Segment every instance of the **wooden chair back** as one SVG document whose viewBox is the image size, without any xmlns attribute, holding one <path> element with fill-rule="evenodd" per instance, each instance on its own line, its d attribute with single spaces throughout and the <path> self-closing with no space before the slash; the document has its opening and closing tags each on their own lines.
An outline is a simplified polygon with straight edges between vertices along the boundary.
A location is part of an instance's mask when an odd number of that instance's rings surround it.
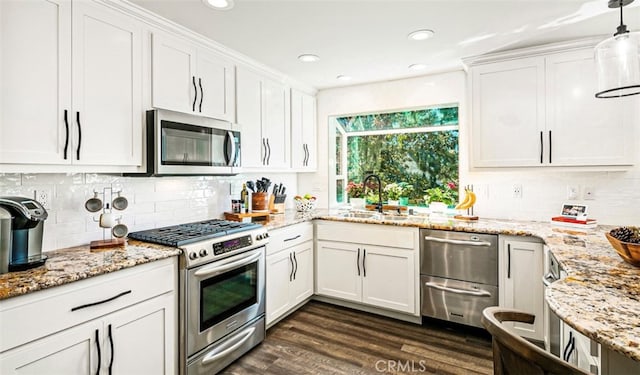
<svg viewBox="0 0 640 375">
<path fill-rule="evenodd" d="M 483 310 L 482 323 L 492 336 L 494 375 L 522 375 L 526 374 L 545 375 L 549 374 L 564 375 L 588 375 L 590 374 L 549 353 L 519 336 L 508 331 L 501 322 L 516 322 L 532 324 L 535 319 L 534 315 L 515 310 L 496 307 L 488 307 Z"/>
</svg>

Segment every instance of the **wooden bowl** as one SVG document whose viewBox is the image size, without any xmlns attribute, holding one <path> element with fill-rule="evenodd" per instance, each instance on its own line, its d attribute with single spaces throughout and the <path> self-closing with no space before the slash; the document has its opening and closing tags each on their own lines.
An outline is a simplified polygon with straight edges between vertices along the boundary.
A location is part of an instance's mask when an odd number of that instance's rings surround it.
<svg viewBox="0 0 640 375">
<path fill-rule="evenodd" d="M 640 244 L 625 242 L 621 241 L 616 238 L 612 236 L 607 232 L 605 235 L 613 247 L 620 256 L 624 261 L 635 266 L 640 266 Z"/>
</svg>

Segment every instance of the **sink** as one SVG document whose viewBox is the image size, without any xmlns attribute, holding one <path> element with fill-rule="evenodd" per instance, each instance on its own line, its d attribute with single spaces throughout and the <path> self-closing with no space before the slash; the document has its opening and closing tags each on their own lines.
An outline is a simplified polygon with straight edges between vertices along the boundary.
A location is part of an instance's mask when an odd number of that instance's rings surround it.
<svg viewBox="0 0 640 375">
<path fill-rule="evenodd" d="M 340 215 L 343 217 L 350 218 L 361 218 L 366 219 L 370 218 L 379 219 L 380 214 L 372 212 L 371 213 L 365 212 L 348 212 Z"/>
<path fill-rule="evenodd" d="M 410 217 L 408 216 L 402 215 L 398 215 L 390 214 L 392 215 L 387 214 L 389 215 L 384 215 L 382 216 L 382 220 L 393 221 L 403 221 L 408 219 Z"/>
</svg>

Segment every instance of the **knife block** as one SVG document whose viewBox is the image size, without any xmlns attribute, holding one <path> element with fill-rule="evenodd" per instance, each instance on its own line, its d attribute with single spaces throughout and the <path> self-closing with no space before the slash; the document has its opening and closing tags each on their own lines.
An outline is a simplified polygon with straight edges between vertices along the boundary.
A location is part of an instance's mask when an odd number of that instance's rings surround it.
<svg viewBox="0 0 640 375">
<path fill-rule="evenodd" d="M 275 203 L 275 195 L 271 194 L 269 200 L 269 209 L 270 213 L 275 214 L 283 214 L 285 211 L 285 204 L 283 203 Z"/>
</svg>

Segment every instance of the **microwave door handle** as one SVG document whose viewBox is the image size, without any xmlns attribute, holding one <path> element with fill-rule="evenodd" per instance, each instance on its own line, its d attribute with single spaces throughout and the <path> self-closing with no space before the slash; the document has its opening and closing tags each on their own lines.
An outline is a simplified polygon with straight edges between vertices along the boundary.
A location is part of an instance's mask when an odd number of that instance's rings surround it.
<svg viewBox="0 0 640 375">
<path fill-rule="evenodd" d="M 194 275 L 197 277 L 203 277 L 228 271 L 229 270 L 249 264 L 260 258 L 262 254 L 260 251 L 255 254 L 243 257 L 238 260 L 218 266 L 214 265 L 213 266 L 205 267 L 195 272 Z"/>
<path fill-rule="evenodd" d="M 227 166 L 234 166 L 237 156 L 237 150 L 235 146 L 234 136 L 232 131 L 227 131 L 226 137 L 226 145 L 225 149 L 228 151 L 225 154 L 227 158 L 226 163 L 227 161 Z"/>
</svg>

